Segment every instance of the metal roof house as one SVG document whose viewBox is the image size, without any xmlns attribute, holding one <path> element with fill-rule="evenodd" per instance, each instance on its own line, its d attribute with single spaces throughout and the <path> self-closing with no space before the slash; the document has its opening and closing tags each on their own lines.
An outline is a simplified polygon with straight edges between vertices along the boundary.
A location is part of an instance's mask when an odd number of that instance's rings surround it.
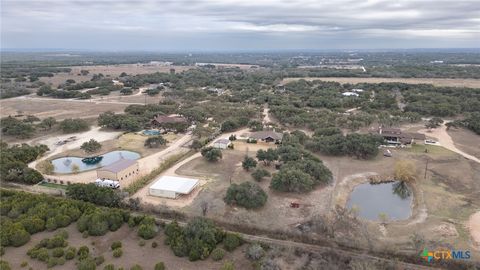
<svg viewBox="0 0 480 270">
<path fill-rule="evenodd" d="M 253 132 L 250 136 L 250 138 L 267 142 L 280 142 L 282 139 L 284 134 L 273 131 L 260 131 L 258 132 Z"/>
<path fill-rule="evenodd" d="M 187 195 L 193 191 L 197 187 L 199 183 L 198 179 L 170 176 L 162 176 L 152 184 L 149 188 L 149 195 L 154 196 L 175 199 L 182 195 Z"/>
<path fill-rule="evenodd" d="M 108 179 L 118 181 L 129 180 L 135 178 L 139 173 L 139 167 L 138 162 L 134 160 L 124 159 L 123 158 L 107 166 L 97 169 L 97 177 L 100 179 Z"/>
<path fill-rule="evenodd" d="M 406 145 L 411 144 L 417 141 L 424 141 L 425 139 L 425 135 L 420 133 L 416 133 L 404 132 L 400 129 L 396 128 L 385 128 L 379 127 L 378 131 L 376 133 L 380 135 L 385 139 L 387 143 L 391 144 L 395 144 Z"/>
</svg>

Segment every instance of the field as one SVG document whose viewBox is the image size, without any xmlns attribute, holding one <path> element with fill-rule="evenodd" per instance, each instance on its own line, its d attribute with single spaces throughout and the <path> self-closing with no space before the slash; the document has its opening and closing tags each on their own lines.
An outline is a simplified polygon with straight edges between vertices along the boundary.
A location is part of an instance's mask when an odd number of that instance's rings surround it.
<svg viewBox="0 0 480 270">
<path fill-rule="evenodd" d="M 170 72 L 170 69 L 174 68 L 176 72 L 179 72 L 190 69 L 196 67 L 190 66 L 162 66 L 142 64 L 121 64 L 119 65 L 106 65 L 84 66 L 77 66 L 67 67 L 72 69 L 70 73 L 59 73 L 52 77 L 45 77 L 41 78 L 41 81 L 52 84 L 55 86 L 65 82 L 68 79 L 72 79 L 78 82 L 86 81 L 91 79 L 93 74 L 101 73 L 106 76 L 114 78 L 119 76 L 123 72 L 130 74 L 145 74 L 159 72 Z M 89 74 L 84 76 L 78 75 L 81 70 L 88 70 Z"/>
<path fill-rule="evenodd" d="M 342 84 L 349 83 L 353 84 L 358 83 L 387 83 L 396 82 L 412 84 L 432 84 L 436 86 L 455 87 L 459 87 L 480 88 L 480 80 L 476 79 L 458 79 L 436 78 L 372 78 L 350 77 L 307 77 L 303 78 L 285 78 L 281 83 L 286 83 L 297 80 L 301 79 L 310 80 L 315 80 L 332 81 L 342 83 Z"/>
<path fill-rule="evenodd" d="M 452 128 L 447 131 L 451 137 L 456 147 L 465 152 L 478 158 L 480 158 L 480 135 L 476 134 L 470 130 L 462 129 L 456 129 Z"/>
<path fill-rule="evenodd" d="M 377 247 L 383 247 L 389 243 L 401 250 L 411 251 L 411 237 L 413 231 L 421 235 L 432 245 L 452 243 L 456 248 L 472 249 L 470 234 L 465 227 L 470 216 L 480 204 L 478 191 L 480 181 L 479 174 L 463 172 L 472 172 L 480 170 L 480 164 L 468 161 L 453 152 L 437 146 L 427 146 L 429 152 L 425 154 L 423 146 L 416 146 L 411 149 L 393 149 L 393 158 L 378 157 L 372 160 L 365 161 L 347 157 L 337 157 L 319 156 L 334 174 L 334 182 L 325 187 L 319 187 L 308 194 L 280 193 L 269 188 L 270 180 L 267 178 L 258 184 L 268 193 L 268 201 L 261 209 L 250 211 L 240 207 L 232 207 L 225 204 L 223 198 L 230 183 L 240 183 L 246 181 L 254 181 L 248 173 L 242 169 L 241 162 L 245 154 L 245 151 L 225 150 L 223 159 L 216 163 L 207 162 L 201 157 L 194 159 L 177 169 L 175 174 L 209 179 L 203 186 L 200 192 L 190 205 L 177 209 L 190 215 L 201 215 L 201 203 L 208 202 L 209 207 L 208 216 L 221 222 L 253 226 L 270 230 L 297 231 L 296 226 L 314 221 L 319 216 L 328 216 L 338 203 L 342 205 L 347 200 L 349 192 L 358 183 L 350 179 L 366 179 L 366 175 L 377 175 L 387 177 L 393 174 L 393 168 L 396 161 L 406 159 L 413 160 L 416 165 L 418 182 L 414 187 L 415 198 L 412 217 L 403 221 L 391 222 L 382 230 L 377 223 L 366 222 L 369 231 L 375 241 Z M 361 244 L 366 244 L 364 237 L 353 236 L 353 239 L 340 235 L 337 240 L 347 242 L 356 241 Z M 425 160 L 430 159 L 427 171 L 427 179 L 423 179 Z M 300 209 L 294 209 L 289 206 L 292 201 L 300 202 Z M 274 172 L 274 168 L 259 164 L 258 166 Z M 313 232 L 310 237 L 316 237 Z"/>
</svg>

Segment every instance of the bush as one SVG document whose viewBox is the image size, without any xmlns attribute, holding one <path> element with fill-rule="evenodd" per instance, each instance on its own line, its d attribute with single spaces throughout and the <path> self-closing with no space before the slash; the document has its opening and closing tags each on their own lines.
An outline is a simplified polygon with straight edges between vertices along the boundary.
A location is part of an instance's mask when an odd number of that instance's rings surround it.
<svg viewBox="0 0 480 270">
<path fill-rule="evenodd" d="M 115 270 L 115 268 L 113 264 L 108 264 L 104 266 L 103 270 Z"/>
<path fill-rule="evenodd" d="M 230 233 L 226 233 L 225 237 L 223 241 L 224 246 L 227 251 L 232 251 L 242 244 L 242 240 L 240 236 L 238 234 Z"/>
<path fill-rule="evenodd" d="M 146 243 L 143 239 L 141 239 L 138 244 L 139 244 L 139 246 L 143 247 L 144 245 L 145 247 Z"/>
<path fill-rule="evenodd" d="M 255 180 L 259 182 L 265 177 L 268 177 L 272 175 L 267 171 L 267 170 L 259 168 L 260 169 L 256 169 L 253 173 L 252 171 L 252 176 L 254 179 Z"/>
<path fill-rule="evenodd" d="M 28 266 L 28 262 L 24 261 L 23 261 L 20 266 L 23 268 L 27 266 Z"/>
<path fill-rule="evenodd" d="M 158 136 L 150 137 L 145 141 L 144 146 L 150 148 L 158 148 L 161 146 L 166 144 L 168 142 L 160 135 Z"/>
<path fill-rule="evenodd" d="M 61 122 L 60 123 L 60 128 L 63 132 L 64 133 L 71 133 L 89 130 L 89 123 L 82 119 L 66 119 Z"/>
<path fill-rule="evenodd" d="M 70 260 L 75 258 L 76 250 L 74 247 L 68 247 L 65 253 L 65 258 L 66 260 Z"/>
<path fill-rule="evenodd" d="M 122 256 L 123 254 L 122 248 L 118 248 L 114 250 L 113 251 L 113 257 L 118 258 Z"/>
<path fill-rule="evenodd" d="M 133 266 L 129 269 L 132 270 L 143 270 L 143 268 L 139 265 L 137 264 Z"/>
<path fill-rule="evenodd" d="M 233 263 L 229 261 L 226 261 L 220 269 L 221 270 L 235 270 L 235 268 Z"/>
<path fill-rule="evenodd" d="M 246 156 L 242 162 L 242 166 L 245 170 L 249 171 L 251 169 L 256 167 L 257 166 L 257 162 L 254 158 Z"/>
<path fill-rule="evenodd" d="M 0 270 L 11 270 L 10 266 L 8 262 L 3 260 L 0 260 Z"/>
<path fill-rule="evenodd" d="M 79 260 L 81 260 L 86 259 L 89 255 L 89 248 L 86 246 L 81 246 L 78 251 L 77 254 L 79 258 Z"/>
<path fill-rule="evenodd" d="M 57 265 L 57 258 L 52 257 L 48 259 L 47 264 L 47 268 L 51 268 Z"/>
<path fill-rule="evenodd" d="M 166 268 L 164 263 L 163 262 L 159 262 L 155 264 L 154 269 L 155 270 L 165 270 Z"/>
<path fill-rule="evenodd" d="M 96 270 L 96 266 L 95 262 L 92 258 L 88 257 L 87 258 L 80 260 L 77 266 L 77 269 L 80 270 Z"/>
<path fill-rule="evenodd" d="M 23 245 L 29 241 L 30 239 L 30 235 L 23 227 L 20 223 L 19 223 L 12 225 L 12 229 L 10 232 L 9 242 L 11 246 L 18 247 Z"/>
<path fill-rule="evenodd" d="M 122 242 L 120 241 L 116 241 L 112 243 L 111 246 L 111 250 L 115 250 L 115 249 L 123 247 L 122 246 Z"/>
<path fill-rule="evenodd" d="M 55 257 L 62 257 L 65 253 L 63 249 L 64 248 L 58 247 L 56 249 L 55 247 L 52 251 L 52 256 Z"/>
<path fill-rule="evenodd" d="M 105 262 L 105 258 L 102 256 L 98 256 L 94 258 L 95 263 L 97 266 L 100 265 Z"/>
<path fill-rule="evenodd" d="M 215 162 L 222 158 L 222 154 L 221 150 L 211 147 L 206 147 L 201 150 L 201 155 L 211 162 Z"/>
<path fill-rule="evenodd" d="M 137 234 L 142 238 L 148 240 L 148 239 L 152 239 L 156 235 L 158 230 L 155 221 L 152 217 L 144 217 L 140 223 Z"/>
<path fill-rule="evenodd" d="M 158 246 L 157 241 L 156 243 L 155 241 L 151 243 L 151 247 L 154 248 L 156 248 Z"/>
<path fill-rule="evenodd" d="M 250 182 L 246 182 L 239 184 L 233 184 L 228 188 L 227 193 L 224 199 L 225 203 L 232 205 L 238 205 L 249 209 L 262 207 L 266 203 L 267 199 L 267 195 L 260 186 L 254 183 Z"/>
<path fill-rule="evenodd" d="M 225 250 L 221 248 L 216 248 L 212 251 L 211 256 L 214 261 L 218 261 L 222 260 L 225 254 Z"/>
<path fill-rule="evenodd" d="M 265 252 L 261 245 L 257 244 L 251 244 L 247 249 L 246 255 L 249 259 L 257 261 L 261 259 L 265 254 Z"/>
</svg>

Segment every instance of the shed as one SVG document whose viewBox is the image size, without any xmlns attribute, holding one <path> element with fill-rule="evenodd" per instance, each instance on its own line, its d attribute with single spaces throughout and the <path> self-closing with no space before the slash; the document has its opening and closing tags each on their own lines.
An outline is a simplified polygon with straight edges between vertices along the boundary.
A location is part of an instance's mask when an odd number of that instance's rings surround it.
<svg viewBox="0 0 480 270">
<path fill-rule="evenodd" d="M 223 149 L 229 148 L 228 147 L 231 143 L 232 142 L 228 139 L 220 139 L 216 141 L 215 141 L 213 145 L 214 148 Z"/>
<path fill-rule="evenodd" d="M 139 173 L 139 167 L 138 162 L 134 160 L 124 159 L 123 158 L 107 166 L 101 168 L 97 170 L 97 177 L 100 179 L 108 179 L 118 181 L 126 180 L 135 178 Z"/>
<path fill-rule="evenodd" d="M 186 195 L 190 193 L 197 187 L 199 183 L 198 179 L 170 176 L 162 176 L 152 184 L 149 188 L 149 195 L 154 196 L 168 198 L 176 199 L 179 195 Z"/>
</svg>

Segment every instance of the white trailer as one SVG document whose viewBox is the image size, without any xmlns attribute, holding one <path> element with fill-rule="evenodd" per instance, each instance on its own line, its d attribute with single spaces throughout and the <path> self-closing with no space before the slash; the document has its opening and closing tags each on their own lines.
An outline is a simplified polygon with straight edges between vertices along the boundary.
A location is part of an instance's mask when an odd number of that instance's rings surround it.
<svg viewBox="0 0 480 270">
<path fill-rule="evenodd" d="M 106 187 L 116 189 L 120 187 L 119 181 L 116 181 L 108 179 L 100 179 L 100 178 L 95 180 L 95 185 L 96 185 L 100 187 Z"/>
</svg>

